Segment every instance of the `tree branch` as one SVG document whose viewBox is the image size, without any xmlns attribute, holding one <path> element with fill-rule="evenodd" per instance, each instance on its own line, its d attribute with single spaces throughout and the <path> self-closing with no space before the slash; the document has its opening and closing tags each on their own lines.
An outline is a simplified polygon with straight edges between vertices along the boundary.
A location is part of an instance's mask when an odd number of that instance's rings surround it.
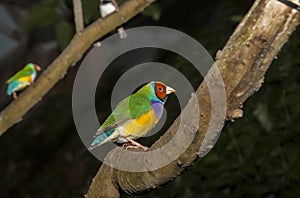
<svg viewBox="0 0 300 198">
<path fill-rule="evenodd" d="M 61 79 L 66 75 L 68 69 L 76 64 L 91 45 L 98 39 L 115 29 L 122 24 L 126 22 L 142 11 L 156 0 L 129 0 L 121 6 L 119 11 L 111 15 L 104 19 L 99 19 L 92 24 L 79 34 L 76 34 L 73 38 L 70 43 L 60 55 L 55 59 L 41 75 L 34 84 L 21 93 L 17 100 L 15 100 L 0 113 L 0 135 L 1 135 L 17 122 L 21 121 L 23 116 L 48 93 L 51 88 Z"/>
<path fill-rule="evenodd" d="M 244 101 L 261 87 L 264 80 L 264 76 L 270 64 L 299 23 L 300 19 L 300 13 L 274 0 L 256 0 L 254 4 L 248 13 L 241 22 L 228 41 L 223 50 L 217 53 L 215 65 L 220 69 L 225 85 L 227 97 L 227 119 L 232 120 L 243 116 L 243 112 L 241 109 Z M 104 164 L 100 168 L 91 185 L 87 195 L 88 198 L 104 197 L 111 196 L 118 197 L 120 194 L 109 194 L 108 189 L 114 192 L 122 190 L 130 194 L 138 194 L 155 188 L 177 177 L 188 166 L 197 158 L 197 154 L 204 138 L 209 125 L 211 110 L 211 101 L 207 85 L 204 81 L 198 89 L 196 93 L 199 100 L 199 105 L 201 110 L 199 128 L 197 131 L 191 127 L 186 128 L 184 132 L 188 134 L 192 134 L 197 132 L 193 142 L 179 158 L 168 165 L 162 168 L 152 171 L 136 173 L 123 171 L 111 168 Z M 150 149 L 153 150 L 167 144 L 177 131 L 180 120 L 180 115 L 167 131 Z M 190 101 L 187 106 L 182 112 L 182 114 L 189 114 L 192 121 L 193 117 L 193 108 Z M 107 157 L 117 160 L 120 157 L 114 149 Z M 213 81 L 213 75 L 208 75 L 207 78 Z M 145 167 L 148 166 L 146 162 L 141 160 Z M 218 123 L 221 127 L 225 123 Z M 168 157 L 167 152 L 164 157 Z"/>
<path fill-rule="evenodd" d="M 73 0 L 73 5 L 74 17 L 76 29 L 76 32 L 81 32 L 84 28 L 83 16 L 82 5 L 81 0 Z"/>
</svg>

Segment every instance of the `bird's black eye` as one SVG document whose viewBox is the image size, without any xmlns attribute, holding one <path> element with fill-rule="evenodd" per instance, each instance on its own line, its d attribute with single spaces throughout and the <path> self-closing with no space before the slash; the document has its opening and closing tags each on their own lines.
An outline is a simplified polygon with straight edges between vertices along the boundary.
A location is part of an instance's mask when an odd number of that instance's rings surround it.
<svg viewBox="0 0 300 198">
<path fill-rule="evenodd" d="M 163 92 L 163 88 L 162 87 L 158 87 L 158 91 L 161 92 Z"/>
</svg>

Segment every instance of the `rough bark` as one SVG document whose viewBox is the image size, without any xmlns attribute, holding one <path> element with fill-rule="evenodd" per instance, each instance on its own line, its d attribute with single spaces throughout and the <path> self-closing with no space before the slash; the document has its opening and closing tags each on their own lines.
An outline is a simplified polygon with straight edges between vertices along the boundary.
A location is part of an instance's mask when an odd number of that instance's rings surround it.
<svg viewBox="0 0 300 198">
<path fill-rule="evenodd" d="M 233 120 L 243 116 L 242 106 L 244 101 L 261 87 L 264 80 L 264 75 L 272 61 L 286 42 L 299 23 L 300 13 L 275 0 L 256 0 L 251 9 L 238 26 L 224 47 L 223 50 L 217 53 L 215 64 L 221 71 L 226 90 L 227 98 L 227 120 Z M 179 158 L 166 166 L 157 170 L 137 173 L 118 170 L 103 164 L 91 185 L 87 195 L 88 198 L 105 197 L 118 197 L 119 195 L 112 192 L 121 191 L 131 194 L 137 194 L 154 189 L 158 186 L 178 177 L 186 167 L 190 165 L 197 158 L 197 154 L 204 138 L 209 124 L 211 109 L 211 103 L 207 85 L 204 81 L 197 90 L 196 94 L 199 100 L 199 104 L 201 111 L 201 118 L 198 130 L 193 127 L 186 127 L 185 133 L 190 134 L 197 133 L 193 142 Z M 176 132 L 180 121 L 179 116 L 167 131 L 151 148 L 151 150 L 161 147 L 167 143 Z M 189 116 L 193 121 L 193 108 L 190 102 L 181 114 L 189 112 Z M 118 160 L 118 152 L 113 150 L 108 157 Z M 168 153 L 164 153 L 165 157 L 168 157 Z M 217 123 L 222 126 L 225 123 Z M 142 161 L 146 165 L 146 161 Z"/>
<path fill-rule="evenodd" d="M 80 60 L 83 55 L 93 43 L 106 34 L 112 31 L 136 15 L 141 12 L 155 0 L 130 0 L 122 5 L 117 13 L 111 15 L 104 19 L 99 19 L 81 32 L 76 34 L 73 38 L 70 43 L 65 49 L 47 68 L 41 75 L 34 84 L 19 95 L 18 99 L 14 101 L 0 113 L 0 135 L 7 131 L 13 125 L 21 121 L 23 116 L 43 98 L 56 83 L 66 75 L 68 69 L 76 64 L 78 60 Z"/>
</svg>

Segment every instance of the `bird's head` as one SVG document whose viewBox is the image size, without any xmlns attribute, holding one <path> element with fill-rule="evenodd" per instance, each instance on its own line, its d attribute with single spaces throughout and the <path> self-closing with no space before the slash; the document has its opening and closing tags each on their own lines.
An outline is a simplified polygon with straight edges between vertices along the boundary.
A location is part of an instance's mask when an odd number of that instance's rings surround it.
<svg viewBox="0 0 300 198">
<path fill-rule="evenodd" d="M 172 88 L 168 86 L 161 82 L 157 81 L 154 81 L 150 82 L 150 83 L 152 87 L 153 91 L 158 99 L 163 100 L 161 101 L 165 101 L 168 95 L 175 92 L 175 89 Z"/>
<path fill-rule="evenodd" d="M 30 67 L 30 68 L 35 70 L 36 71 L 40 71 L 41 69 L 42 68 L 38 65 L 33 63 L 29 63 L 24 67 Z"/>
<path fill-rule="evenodd" d="M 34 63 L 34 67 L 36 71 L 40 71 L 41 69 L 41 67 L 39 65 L 35 64 Z"/>
</svg>

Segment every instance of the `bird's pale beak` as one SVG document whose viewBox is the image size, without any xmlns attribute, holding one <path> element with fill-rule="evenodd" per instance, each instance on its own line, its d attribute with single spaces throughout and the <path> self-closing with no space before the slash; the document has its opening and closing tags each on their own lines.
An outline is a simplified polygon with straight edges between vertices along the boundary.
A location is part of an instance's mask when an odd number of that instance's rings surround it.
<svg viewBox="0 0 300 198">
<path fill-rule="evenodd" d="M 167 95 L 175 92 L 175 89 L 172 88 L 167 86 L 166 89 L 166 93 Z"/>
<path fill-rule="evenodd" d="M 35 64 L 34 66 L 36 71 L 40 71 L 42 69 L 37 65 Z"/>
</svg>

